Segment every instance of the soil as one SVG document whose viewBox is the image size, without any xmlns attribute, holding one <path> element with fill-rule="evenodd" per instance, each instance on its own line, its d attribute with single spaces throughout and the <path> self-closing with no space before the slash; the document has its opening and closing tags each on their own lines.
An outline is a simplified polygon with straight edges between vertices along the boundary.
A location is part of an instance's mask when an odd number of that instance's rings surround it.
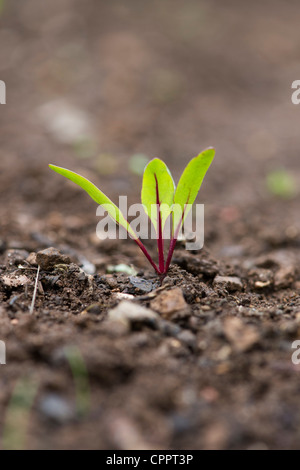
<svg viewBox="0 0 300 470">
<path fill-rule="evenodd" d="M 0 424 L 3 448 L 19 447 L 15 435 L 28 414 L 24 446 L 28 449 L 298 449 L 300 444 L 299 365 L 292 363 L 292 342 L 300 339 L 300 287 L 299 154 L 298 109 L 290 101 L 290 84 L 297 78 L 299 33 L 297 2 L 246 2 L 189 1 L 120 2 L 57 0 L 49 1 L 5 2 L 0 18 L 0 77 L 7 85 L 7 103 L 0 112 L 0 339 L 6 343 L 8 364 L 0 366 Z M 188 160 L 210 144 L 216 147 L 216 158 L 206 177 L 197 202 L 205 202 L 205 247 L 200 251 L 185 251 L 183 243 L 178 243 L 171 268 L 162 285 L 136 245 L 129 240 L 99 240 L 96 235 L 96 206 L 81 190 L 46 168 L 50 162 L 87 175 L 117 203 L 119 195 L 127 195 L 130 202 L 139 202 L 141 176 L 130 171 L 130 158 L 137 153 L 163 158 L 177 179 Z M 297 189 L 289 198 L 278 198 L 267 190 L 266 179 L 269 172 L 282 167 L 291 172 Z M 35 389 L 32 406 L 26 406 L 26 386 L 19 394 L 19 403 L 10 399 L 24 377 Z M 111 267 L 122 264 L 134 269 L 136 273 L 111 273 Z M 39 264 L 40 269 L 33 314 L 29 313 Z M 78 125 L 87 135 L 80 141 L 76 140 Z M 148 242 L 149 251 L 156 257 L 155 243 Z M 54 121 L 59 112 L 65 115 L 65 121 Z M 7 422 L 13 418 L 8 438 Z"/>
</svg>

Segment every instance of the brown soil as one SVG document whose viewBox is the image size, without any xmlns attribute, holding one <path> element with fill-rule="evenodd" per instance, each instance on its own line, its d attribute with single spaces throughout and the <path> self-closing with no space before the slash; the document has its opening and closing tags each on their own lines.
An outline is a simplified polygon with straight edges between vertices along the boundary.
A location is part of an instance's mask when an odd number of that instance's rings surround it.
<svg viewBox="0 0 300 470">
<path fill-rule="evenodd" d="M 183 1 L 121 2 L 65 0 L 17 2 L 6 2 L 0 20 L 0 79 L 7 83 L 7 105 L 1 106 L 0 123 L 0 339 L 7 344 L 7 364 L 0 366 L 0 429 L 5 431 L 12 408 L 10 399 L 17 383 L 25 376 L 37 388 L 26 431 L 25 447 L 31 449 L 168 449 L 299 448 L 300 436 L 299 379 L 300 367 L 291 362 L 293 340 L 300 339 L 300 249 L 299 193 L 288 199 L 277 198 L 266 190 L 266 176 L 272 169 L 288 168 L 299 187 L 299 109 L 290 101 L 290 85 L 297 77 L 300 33 L 297 2 L 251 2 Z M 205 203 L 205 248 L 199 252 L 188 252 L 178 243 L 171 269 L 161 288 L 139 249 L 130 241 L 99 241 L 94 233 L 97 221 L 94 203 L 79 189 L 47 169 L 49 161 L 88 175 L 117 203 L 119 195 L 128 195 L 131 203 L 139 200 L 141 177 L 131 173 L 128 164 L 131 155 L 140 152 L 165 159 L 176 179 L 189 159 L 210 144 L 216 147 L 216 158 L 207 176 L 198 200 Z M 70 106 L 83 112 L 90 139 L 73 143 L 52 127 L 42 104 L 59 99 L 64 111 Z M 51 265 L 47 259 L 41 266 L 34 314 L 29 313 L 37 270 L 33 254 L 53 246 L 59 253 Z M 66 348 L 73 346 L 84 363 L 74 380 Z M 81 379 L 90 392 L 84 413 L 75 405 Z M 107 274 L 107 266 L 123 263 L 136 269 L 137 275 Z M 13 447 L 14 432 L 1 446 Z M 144 308 L 130 310 L 124 299 Z M 156 257 L 155 244 L 148 243 L 150 252 Z M 119 320 L 117 306 L 127 318 Z M 18 429 L 20 416 L 12 422 Z"/>
</svg>

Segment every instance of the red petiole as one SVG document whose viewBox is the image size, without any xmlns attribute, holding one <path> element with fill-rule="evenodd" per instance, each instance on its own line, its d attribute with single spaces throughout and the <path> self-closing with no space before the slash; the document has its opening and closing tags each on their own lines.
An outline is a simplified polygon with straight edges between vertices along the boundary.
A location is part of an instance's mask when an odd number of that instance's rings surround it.
<svg viewBox="0 0 300 470">
<path fill-rule="evenodd" d="M 178 237 L 181 226 L 184 218 L 185 210 L 183 211 L 180 222 L 177 226 L 171 239 L 168 253 L 165 265 L 164 262 L 164 254 L 163 249 L 164 241 L 162 231 L 162 227 L 160 207 L 158 188 L 157 187 L 158 215 L 159 226 L 158 241 L 159 263 L 159 267 L 155 264 L 145 247 L 139 239 L 135 240 L 138 245 L 152 266 L 159 275 L 162 282 L 168 271 L 172 258 Z"/>
<path fill-rule="evenodd" d="M 162 230 L 162 222 L 160 206 L 161 204 L 159 196 L 159 191 L 157 177 L 154 173 L 154 175 L 156 183 L 156 203 L 157 207 L 158 229 L 158 237 L 157 242 L 158 246 L 159 264 L 159 271 L 161 275 L 165 272 L 164 259 L 164 242 Z"/>
</svg>

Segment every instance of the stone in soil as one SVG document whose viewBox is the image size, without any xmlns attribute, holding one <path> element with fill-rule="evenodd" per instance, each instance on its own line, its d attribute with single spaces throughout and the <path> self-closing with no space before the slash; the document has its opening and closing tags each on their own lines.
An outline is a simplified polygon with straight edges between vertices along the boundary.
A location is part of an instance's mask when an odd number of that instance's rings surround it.
<svg viewBox="0 0 300 470">
<path fill-rule="evenodd" d="M 75 418 L 75 410 L 68 401 L 58 395 L 53 393 L 49 393 L 41 399 L 38 406 L 39 410 L 44 417 L 58 424 L 63 424 L 69 422 Z"/>
<path fill-rule="evenodd" d="M 171 319 L 175 317 L 183 317 L 189 315 L 189 307 L 184 298 L 182 291 L 178 286 L 174 288 L 161 292 L 158 296 L 151 301 L 150 305 L 152 309 L 162 314 L 162 318 Z"/>
<path fill-rule="evenodd" d="M 217 275 L 214 280 L 213 283 L 214 286 L 220 288 L 224 288 L 229 292 L 242 291 L 243 287 L 243 284 L 240 278 L 233 276 L 223 276 Z"/>
<path fill-rule="evenodd" d="M 123 300 L 113 309 L 109 310 L 107 319 L 111 321 L 120 322 L 124 324 L 129 328 L 134 325 L 143 324 L 156 328 L 158 324 L 159 318 L 157 313 L 147 308 L 133 302 L 127 300 Z"/>
<path fill-rule="evenodd" d="M 274 280 L 274 284 L 276 288 L 287 288 L 291 286 L 295 280 L 296 275 L 296 271 L 294 267 L 295 266 L 286 266 L 281 268 L 275 273 Z"/>
<path fill-rule="evenodd" d="M 71 259 L 66 255 L 61 254 L 58 250 L 52 247 L 51 247 L 44 250 L 37 252 L 36 260 L 38 265 L 40 266 L 41 270 L 50 271 L 57 265 L 60 264 L 69 264 L 71 263 Z"/>
<path fill-rule="evenodd" d="M 31 252 L 26 259 L 26 260 L 29 264 L 33 266 L 37 266 L 37 254 L 35 252 Z"/>
<path fill-rule="evenodd" d="M 154 288 L 153 282 L 149 280 L 148 280 L 133 276 L 129 277 L 130 282 L 133 287 L 128 290 L 129 293 L 141 294 L 145 294 L 151 292 Z"/>
<path fill-rule="evenodd" d="M 237 317 L 229 317 L 224 320 L 223 327 L 224 332 L 225 336 L 232 346 L 235 351 L 240 352 L 245 352 L 249 350 L 256 345 L 259 341 L 260 337 L 258 332 L 256 328 L 250 325 L 246 325 L 242 320 Z"/>
<path fill-rule="evenodd" d="M 187 330 L 183 330 L 177 335 L 177 339 L 182 343 L 184 344 L 192 350 L 194 351 L 196 348 L 196 335 L 194 335 L 191 331 Z"/>
</svg>

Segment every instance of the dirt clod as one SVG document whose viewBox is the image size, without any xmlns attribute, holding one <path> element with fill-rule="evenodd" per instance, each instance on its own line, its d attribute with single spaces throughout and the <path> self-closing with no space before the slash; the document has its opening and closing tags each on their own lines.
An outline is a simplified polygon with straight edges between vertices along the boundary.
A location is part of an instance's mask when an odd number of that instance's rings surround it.
<svg viewBox="0 0 300 470">
<path fill-rule="evenodd" d="M 223 276 L 217 275 L 214 279 L 213 283 L 215 287 L 221 288 L 225 288 L 228 292 L 242 291 L 243 287 L 243 284 L 240 278 L 232 276 Z"/>
<path fill-rule="evenodd" d="M 280 288 L 286 288 L 290 287 L 293 283 L 295 279 L 296 271 L 294 266 L 287 266 L 280 268 L 275 274 L 274 279 L 274 283 L 275 287 Z"/>
<path fill-rule="evenodd" d="M 67 256 L 60 253 L 56 248 L 51 247 L 44 250 L 37 252 L 36 257 L 36 261 L 39 266 L 40 266 L 41 270 L 47 271 L 51 271 L 55 266 L 60 264 L 64 265 L 65 264 L 66 265 L 71 263 L 71 259 Z"/>
<path fill-rule="evenodd" d="M 162 292 L 150 302 L 150 304 L 152 309 L 158 312 L 160 312 L 163 318 L 169 319 L 180 316 L 185 317 L 189 312 L 189 308 L 184 298 L 182 290 L 176 287 Z"/>
<path fill-rule="evenodd" d="M 107 320 L 124 323 L 129 326 L 135 326 L 144 324 L 153 327 L 157 327 L 159 317 L 156 313 L 149 309 L 137 304 L 127 300 L 123 300 L 113 309 L 109 310 Z"/>
<path fill-rule="evenodd" d="M 258 331 L 252 326 L 244 324 L 244 322 L 236 317 L 230 317 L 225 319 L 224 324 L 224 332 L 226 337 L 232 345 L 237 352 L 243 352 L 247 351 L 257 344 L 260 338 Z"/>
</svg>

